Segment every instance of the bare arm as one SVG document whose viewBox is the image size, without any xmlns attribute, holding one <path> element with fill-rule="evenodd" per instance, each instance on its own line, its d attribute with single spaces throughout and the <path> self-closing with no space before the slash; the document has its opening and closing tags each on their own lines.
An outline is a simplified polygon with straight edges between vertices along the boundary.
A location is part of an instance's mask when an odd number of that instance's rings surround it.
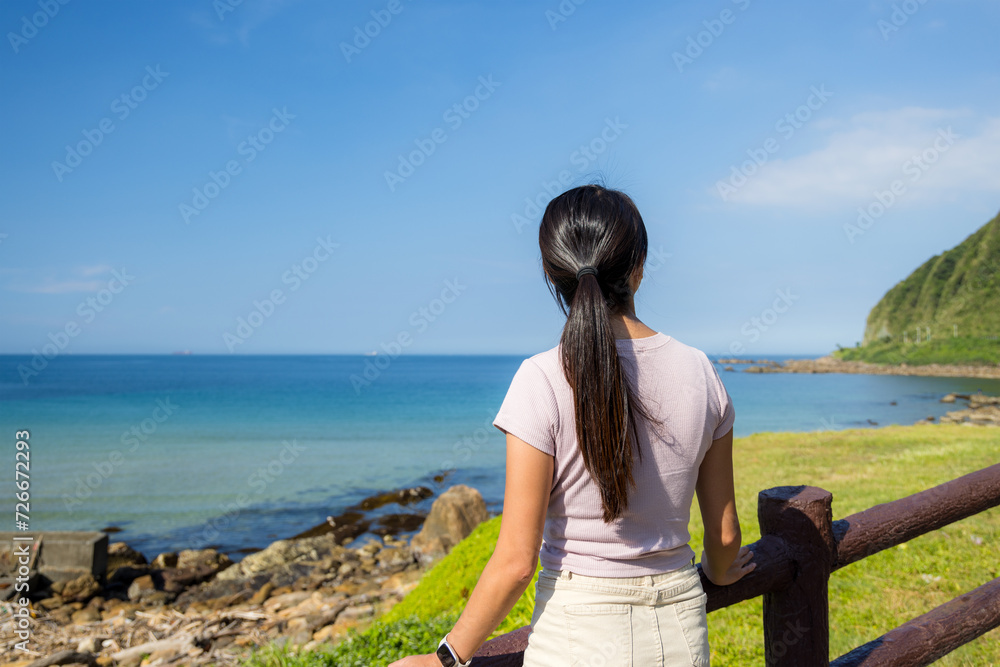
<svg viewBox="0 0 1000 667">
<path fill-rule="evenodd" d="M 462 661 L 467 661 L 505 618 L 532 580 L 537 564 L 551 487 L 554 458 L 508 433 L 504 505 L 497 545 L 454 628 L 448 635 L 449 642 Z M 436 657 L 428 655 L 407 658 L 389 667 L 441 665 Z"/>
<path fill-rule="evenodd" d="M 698 501 L 705 529 L 704 548 L 701 561 L 705 574 L 709 580 L 718 585 L 730 585 L 755 568 L 750 560 L 754 554 L 747 548 L 741 546 L 741 531 L 736 507 L 732 456 L 733 434 L 731 429 L 727 434 L 712 443 L 700 467 L 696 489 Z"/>
</svg>

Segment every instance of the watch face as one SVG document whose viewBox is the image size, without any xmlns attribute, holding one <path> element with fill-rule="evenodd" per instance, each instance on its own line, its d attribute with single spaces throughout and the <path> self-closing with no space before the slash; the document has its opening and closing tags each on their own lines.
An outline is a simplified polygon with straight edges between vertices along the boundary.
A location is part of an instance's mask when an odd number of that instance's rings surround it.
<svg viewBox="0 0 1000 667">
<path fill-rule="evenodd" d="M 442 644 L 437 648 L 436 654 L 444 667 L 454 667 L 457 663 L 455 658 L 452 654 L 447 645 Z"/>
</svg>

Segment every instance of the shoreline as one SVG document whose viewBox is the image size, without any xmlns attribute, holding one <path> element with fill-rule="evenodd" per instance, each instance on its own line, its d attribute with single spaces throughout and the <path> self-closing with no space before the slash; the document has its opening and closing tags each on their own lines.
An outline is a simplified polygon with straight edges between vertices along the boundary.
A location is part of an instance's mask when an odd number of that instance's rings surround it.
<svg viewBox="0 0 1000 667">
<path fill-rule="evenodd" d="M 939 364 L 913 365 L 902 364 L 898 365 L 880 364 L 858 361 L 845 361 L 836 359 L 831 356 L 826 356 L 815 359 L 792 359 L 780 362 L 763 359 L 756 360 L 720 359 L 715 363 L 727 366 L 726 370 L 731 370 L 733 364 L 747 365 L 742 372 L 753 373 L 792 373 L 811 374 L 828 373 L 944 377 L 993 379 L 1000 379 L 1000 366 Z"/>
<path fill-rule="evenodd" d="M 29 654 L 15 652 L 16 633 L 5 631 L 17 622 L 8 596 L 16 592 L 11 574 L 0 591 L 0 627 L 5 628 L 0 653 L 23 660 L 9 664 L 25 667 L 36 659 L 47 658 L 44 665 L 78 663 L 102 667 L 121 666 L 132 667 L 160 660 L 178 665 L 236 664 L 248 648 L 272 643 L 307 648 L 338 640 L 353 630 L 362 630 L 390 609 L 417 585 L 423 574 L 480 524 L 492 517 L 481 494 L 469 486 L 457 484 L 438 494 L 415 536 L 370 535 L 362 512 L 397 503 L 402 509 L 429 498 L 432 491 L 425 487 L 401 488 L 371 496 L 340 516 L 287 539 L 280 539 L 236 562 L 212 547 L 162 553 L 150 560 L 124 542 L 108 543 L 106 569 L 98 577 L 88 569 L 65 570 L 32 569 L 28 593 L 33 619 Z M 358 530 L 370 536 L 363 545 L 354 546 Z M 2 552 L 0 563 L 11 563 L 10 552 Z M 43 545 L 44 531 L 37 542 Z"/>
</svg>

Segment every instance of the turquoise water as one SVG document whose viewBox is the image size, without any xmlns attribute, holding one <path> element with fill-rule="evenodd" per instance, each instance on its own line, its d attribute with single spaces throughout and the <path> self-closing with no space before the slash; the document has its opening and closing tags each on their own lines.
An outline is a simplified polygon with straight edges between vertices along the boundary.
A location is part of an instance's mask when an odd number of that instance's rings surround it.
<svg viewBox="0 0 1000 667">
<path fill-rule="evenodd" d="M 5 488 L 12 488 L 15 430 L 31 431 L 31 528 L 96 530 L 115 525 L 123 530 L 116 536 L 148 554 L 210 544 L 231 553 L 299 533 L 374 492 L 422 483 L 438 491 L 457 482 L 478 487 L 494 512 L 502 508 L 504 438 L 491 424 L 522 356 L 398 356 L 377 372 L 369 368 L 370 385 L 352 384 L 351 375 L 362 375 L 371 356 L 59 356 L 25 385 L 16 369 L 30 357 L 0 356 L 0 444 L 11 454 L 0 476 Z M 913 422 L 949 409 L 937 400 L 948 391 L 1000 393 L 1000 380 L 848 375 L 755 374 L 720 372 L 737 409 L 736 435 L 765 431 L 808 431 Z M 454 469 L 441 483 L 433 476 Z"/>
</svg>

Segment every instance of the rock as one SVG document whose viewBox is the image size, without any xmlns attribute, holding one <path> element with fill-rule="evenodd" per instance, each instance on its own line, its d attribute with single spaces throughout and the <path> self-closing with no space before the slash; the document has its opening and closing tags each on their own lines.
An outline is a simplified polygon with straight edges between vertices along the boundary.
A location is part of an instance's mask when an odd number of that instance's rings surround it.
<svg viewBox="0 0 1000 667">
<path fill-rule="evenodd" d="M 196 602 L 204 602 L 240 596 L 247 599 L 270 579 L 271 575 L 267 573 L 262 573 L 249 577 L 222 579 L 221 575 L 233 569 L 229 568 L 208 581 L 187 589 L 177 599 L 177 605 L 186 606 Z"/>
<path fill-rule="evenodd" d="M 102 638 L 94 636 L 84 637 L 78 644 L 76 652 L 85 653 L 92 653 L 94 654 L 99 653 L 102 647 Z"/>
<path fill-rule="evenodd" d="M 351 509 L 371 510 L 379 508 L 387 504 L 393 503 L 397 503 L 404 506 L 433 496 L 433 491 L 426 487 L 421 486 L 419 487 L 407 488 L 381 493 L 367 498 L 362 501 Z"/>
<path fill-rule="evenodd" d="M 244 577 L 271 570 L 276 570 L 283 565 L 298 561 L 319 561 L 332 556 L 337 556 L 344 549 L 337 543 L 336 532 L 320 536 L 291 540 L 279 540 L 262 550 L 247 556 L 234 566 L 220 572 L 216 578 L 224 580 Z"/>
<path fill-rule="evenodd" d="M 310 598 L 312 594 L 305 592 L 291 592 L 274 596 L 264 604 L 264 610 L 270 613 L 274 613 L 284 609 L 291 608 Z"/>
<path fill-rule="evenodd" d="M 91 573 L 87 573 L 65 583 L 61 590 L 60 594 L 63 599 L 69 601 L 85 601 L 97 594 L 102 589 Z"/>
<path fill-rule="evenodd" d="M 483 498 L 479 491 L 465 485 L 456 485 L 451 487 L 435 500 L 422 529 L 412 540 L 411 548 L 427 556 L 448 553 L 452 547 L 469 535 L 476 526 L 488 518 L 488 512 Z"/>
<path fill-rule="evenodd" d="M 377 553 L 382 548 L 382 544 L 374 540 L 373 539 L 360 548 L 360 552 L 367 555 L 372 556 Z"/>
<path fill-rule="evenodd" d="M 192 567 L 176 568 L 163 570 L 160 575 L 163 581 L 162 589 L 166 591 L 178 593 L 189 587 L 211 579 L 218 571 L 216 563 L 205 563 Z"/>
<path fill-rule="evenodd" d="M 149 566 L 132 566 L 126 565 L 117 568 L 110 576 L 107 583 L 107 587 L 120 587 L 121 590 L 127 590 L 127 588 L 136 578 L 150 573 Z"/>
<path fill-rule="evenodd" d="M 339 616 L 339 620 L 347 621 L 360 619 L 370 617 L 374 615 L 374 606 L 371 604 L 362 604 L 352 607 L 348 607 L 341 612 Z"/>
<path fill-rule="evenodd" d="M 37 602 L 36 605 L 48 611 L 51 611 L 63 605 L 65 601 L 59 594 L 43 599 Z"/>
<path fill-rule="evenodd" d="M 128 598 L 133 601 L 138 601 L 142 599 L 155 591 L 155 585 L 151 575 L 144 575 L 134 580 L 128 589 Z"/>
<path fill-rule="evenodd" d="M 312 573 L 315 566 L 307 562 L 295 562 L 282 565 L 268 573 L 271 574 L 270 581 L 276 588 L 288 586 L 291 587 L 297 587 L 298 582 L 303 579 L 308 578 Z"/>
<path fill-rule="evenodd" d="M 950 393 L 941 398 L 940 401 L 942 403 L 956 403 L 956 396 L 954 393 Z"/>
<path fill-rule="evenodd" d="M 329 642 L 347 633 L 347 626 L 343 623 L 336 623 L 322 627 L 313 634 L 313 641 L 320 642 Z"/>
<path fill-rule="evenodd" d="M 109 545 L 107 552 L 107 570 L 109 574 L 119 567 L 126 566 L 147 565 L 147 560 L 142 554 L 123 542 L 117 542 Z"/>
<path fill-rule="evenodd" d="M 102 620 L 101 614 L 98 610 L 91 607 L 86 607 L 86 608 L 76 611 L 72 614 L 71 619 L 74 624 L 83 624 L 99 622 Z"/>
<path fill-rule="evenodd" d="M 161 569 L 173 568 L 177 567 L 178 559 L 178 554 L 175 552 L 167 552 L 158 554 L 151 564 L 154 568 Z"/>
<path fill-rule="evenodd" d="M 184 550 L 178 553 L 177 557 L 176 568 L 181 569 L 212 569 L 215 573 L 229 568 L 233 563 L 229 557 L 220 553 L 213 548 L 198 550 Z"/>
</svg>

